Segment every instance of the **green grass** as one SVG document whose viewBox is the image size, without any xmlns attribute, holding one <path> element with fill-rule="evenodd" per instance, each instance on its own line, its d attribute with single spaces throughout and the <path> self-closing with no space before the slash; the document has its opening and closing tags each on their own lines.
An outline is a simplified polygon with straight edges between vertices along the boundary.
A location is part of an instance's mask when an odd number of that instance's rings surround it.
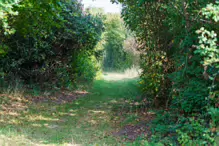
<svg viewBox="0 0 219 146">
<path fill-rule="evenodd" d="M 89 90 L 89 94 L 81 98 L 70 103 L 58 105 L 53 103 L 28 104 L 23 110 L 19 110 L 13 109 L 7 112 L 0 109 L 0 145 L 40 145 L 86 145 L 118 145 L 123 143 L 122 138 L 113 136 L 112 132 L 119 130 L 125 124 L 133 122 L 137 117 L 134 111 L 134 108 L 129 108 L 125 103 L 125 101 L 135 99 L 139 94 L 137 83 L 137 79 L 128 79 L 130 80 L 110 81 L 99 80 L 94 83 L 93 87 Z M 133 114 L 129 112 L 125 113 L 127 109 Z M 119 113 L 124 112 L 123 115 Z"/>
</svg>

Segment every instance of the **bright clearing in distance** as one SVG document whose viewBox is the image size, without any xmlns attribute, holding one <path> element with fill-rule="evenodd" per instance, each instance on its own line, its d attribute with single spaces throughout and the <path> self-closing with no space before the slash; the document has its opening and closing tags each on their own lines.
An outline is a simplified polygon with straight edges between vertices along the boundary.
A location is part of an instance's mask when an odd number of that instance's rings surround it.
<svg viewBox="0 0 219 146">
<path fill-rule="evenodd" d="M 113 4 L 109 1 L 111 0 L 82 0 L 83 5 L 84 3 L 85 8 L 92 7 L 94 7 L 103 8 L 106 13 L 120 13 L 121 11 L 121 5 L 117 4 Z"/>
</svg>

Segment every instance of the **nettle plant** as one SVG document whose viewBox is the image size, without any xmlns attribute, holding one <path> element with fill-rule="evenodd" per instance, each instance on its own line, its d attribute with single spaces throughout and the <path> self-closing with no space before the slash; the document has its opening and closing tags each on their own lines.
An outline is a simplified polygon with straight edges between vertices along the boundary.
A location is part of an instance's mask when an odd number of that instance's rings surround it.
<svg viewBox="0 0 219 146">
<path fill-rule="evenodd" d="M 201 63 L 205 66 L 210 66 L 215 64 L 215 67 L 219 67 L 216 63 L 219 62 L 219 51 L 217 45 L 217 34 L 213 31 L 209 31 L 202 27 L 201 29 L 196 31 L 196 33 L 200 35 L 199 38 L 199 45 L 197 46 L 197 50 L 195 52 L 196 54 L 200 54 L 204 59 Z"/>
<path fill-rule="evenodd" d="M 219 68 L 219 65 L 217 64 L 219 61 L 219 50 L 217 44 L 217 34 L 213 31 L 209 31 L 203 27 L 201 29 L 196 31 L 196 33 L 200 35 L 199 38 L 199 45 L 197 46 L 197 50 L 194 52 L 201 55 L 205 59 L 201 63 L 205 66 L 213 66 L 217 68 Z M 207 7 L 202 9 L 202 15 L 206 17 L 204 18 L 211 19 L 216 23 L 219 22 L 219 3 L 218 1 L 215 5 L 213 4 L 208 4 Z"/>
<path fill-rule="evenodd" d="M 0 1 L 0 24 L 1 24 L 4 31 L 4 35 L 6 35 L 13 34 L 15 31 L 15 29 L 10 27 L 10 25 L 8 23 L 8 17 L 11 15 L 18 15 L 18 12 L 13 10 L 14 5 L 15 6 L 18 6 L 20 1 L 21 0 L 14 0 L 6 1 L 8 0 L 4 0 Z"/>
<path fill-rule="evenodd" d="M 212 4 L 212 3 L 207 5 L 207 7 L 202 9 L 202 15 L 205 16 L 206 19 L 211 19 L 211 18 L 216 22 L 218 22 L 219 20 L 219 2 L 216 2 L 216 4 Z"/>
<path fill-rule="evenodd" d="M 197 45 L 197 49 L 194 53 L 198 54 L 203 57 L 203 61 L 201 62 L 203 65 L 205 69 L 205 71 L 209 68 L 207 67 L 214 68 L 215 70 L 208 78 L 213 81 L 215 80 L 219 73 L 219 50 L 217 42 L 217 34 L 214 30 L 210 31 L 203 27 L 195 32 L 198 34 L 199 34 L 199 45 Z M 204 18 L 211 19 L 216 23 L 219 22 L 219 4 L 218 1 L 215 5 L 211 4 L 208 4 L 207 7 L 202 9 L 202 15 L 206 17 Z"/>
<path fill-rule="evenodd" d="M 219 69 L 219 50 L 217 37 L 218 37 L 216 32 L 214 31 L 210 31 L 202 27 L 201 29 L 196 31 L 197 34 L 199 34 L 199 44 L 195 53 L 198 54 L 203 57 L 202 63 L 206 73 L 208 70 L 208 79 L 212 81 L 212 86 L 211 84 L 209 98 L 205 99 L 208 100 L 208 104 L 207 109 L 212 119 L 212 127 L 216 127 L 218 125 L 219 121 L 218 96 L 219 97 L 218 83 Z M 216 4 L 208 4 L 207 7 L 202 9 L 202 15 L 207 19 L 212 19 L 212 24 L 216 23 L 216 26 L 219 21 L 219 2 L 216 2 Z"/>
</svg>

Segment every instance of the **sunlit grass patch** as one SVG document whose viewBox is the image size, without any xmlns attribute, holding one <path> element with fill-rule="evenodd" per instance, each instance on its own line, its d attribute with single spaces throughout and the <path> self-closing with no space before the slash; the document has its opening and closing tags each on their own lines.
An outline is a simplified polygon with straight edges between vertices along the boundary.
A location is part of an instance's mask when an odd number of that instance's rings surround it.
<svg viewBox="0 0 219 146">
<path fill-rule="evenodd" d="M 139 95 L 136 78 L 131 80 L 107 81 L 100 80 L 95 82 L 93 88 L 88 91 L 89 93 L 82 97 L 67 103 L 59 104 L 47 102 L 27 102 L 23 105 L 26 107 L 22 110 L 4 111 L 1 111 L 0 130 L 0 134 L 6 138 L 2 139 L 7 142 L 8 137 L 12 143 L 20 144 L 19 137 L 24 139 L 21 145 L 86 145 L 114 145 L 123 143 L 123 138 L 113 135 L 114 132 L 120 130 L 127 124 L 135 124 L 138 119 L 138 113 L 137 115 L 133 107 L 129 106 L 132 101 Z"/>
</svg>

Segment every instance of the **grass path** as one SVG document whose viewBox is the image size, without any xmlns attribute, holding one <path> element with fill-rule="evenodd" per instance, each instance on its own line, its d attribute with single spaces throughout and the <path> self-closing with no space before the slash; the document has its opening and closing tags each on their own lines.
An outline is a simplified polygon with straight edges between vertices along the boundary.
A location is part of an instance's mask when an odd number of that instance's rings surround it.
<svg viewBox="0 0 219 146">
<path fill-rule="evenodd" d="M 132 123 L 138 119 L 138 115 L 136 113 L 134 108 L 130 108 L 129 101 L 136 98 L 139 94 L 137 86 L 137 79 L 125 79 L 127 80 L 111 81 L 101 80 L 95 81 L 93 87 L 86 96 L 81 97 L 73 102 L 58 105 L 53 103 L 32 103 L 24 104 L 22 109 L 0 110 L 0 145 L 11 145 L 15 146 L 20 145 L 82 145 L 118 145 L 123 143 L 123 139 L 115 136 L 112 133 L 119 130 L 125 125 Z"/>
</svg>

